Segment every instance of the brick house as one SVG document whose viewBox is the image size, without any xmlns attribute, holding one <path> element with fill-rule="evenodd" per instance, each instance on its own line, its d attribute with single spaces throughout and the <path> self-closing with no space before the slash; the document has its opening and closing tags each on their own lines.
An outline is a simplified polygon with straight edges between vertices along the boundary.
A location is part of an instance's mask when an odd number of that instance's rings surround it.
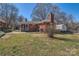
<svg viewBox="0 0 79 59">
<path fill-rule="evenodd" d="M 35 31 L 46 32 L 48 27 L 50 24 L 51 23 L 55 22 L 54 21 L 54 15 L 52 14 L 48 14 L 48 16 L 46 20 L 42 20 L 37 22 L 33 21 L 25 22 L 19 22 L 19 27 L 20 31 Z"/>
</svg>

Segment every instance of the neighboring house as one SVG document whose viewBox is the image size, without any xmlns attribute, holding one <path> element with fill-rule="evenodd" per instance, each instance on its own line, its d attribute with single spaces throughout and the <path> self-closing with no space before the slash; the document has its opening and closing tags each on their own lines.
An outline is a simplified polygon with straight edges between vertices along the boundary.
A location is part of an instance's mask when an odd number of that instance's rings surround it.
<svg viewBox="0 0 79 59">
<path fill-rule="evenodd" d="M 3 30 L 6 26 L 6 22 L 5 21 L 0 19 L 0 30 Z"/>
</svg>

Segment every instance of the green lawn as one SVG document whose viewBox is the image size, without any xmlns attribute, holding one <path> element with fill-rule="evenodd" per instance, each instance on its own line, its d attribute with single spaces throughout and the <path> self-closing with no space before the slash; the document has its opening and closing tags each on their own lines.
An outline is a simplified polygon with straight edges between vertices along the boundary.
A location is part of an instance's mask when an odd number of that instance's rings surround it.
<svg viewBox="0 0 79 59">
<path fill-rule="evenodd" d="M 35 33 L 27 32 L 25 33 L 11 33 L 11 36 L 7 38 L 4 39 L 0 38 L 0 55 L 8 55 L 12 56 L 16 55 L 17 57 L 17 55 L 22 56 L 29 56 L 27 55 L 31 56 L 29 55 L 33 56 L 34 54 L 34 56 L 39 55 L 37 56 L 42 55 L 42 56 L 49 55 L 47 56 L 52 55 L 50 56 L 57 55 L 79 55 L 79 35 L 77 34 L 63 34 L 61 35 L 57 34 L 56 33 L 55 38 L 51 39 L 53 38 L 48 38 L 46 34 L 42 33 Z"/>
</svg>

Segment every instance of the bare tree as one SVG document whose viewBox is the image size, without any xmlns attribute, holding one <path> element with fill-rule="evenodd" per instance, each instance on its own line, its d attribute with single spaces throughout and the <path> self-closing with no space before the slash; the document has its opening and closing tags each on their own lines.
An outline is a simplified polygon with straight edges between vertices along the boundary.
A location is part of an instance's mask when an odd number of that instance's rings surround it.
<svg viewBox="0 0 79 59">
<path fill-rule="evenodd" d="M 75 19 L 73 15 L 71 14 L 69 15 L 64 12 L 60 12 L 59 14 L 59 18 L 58 22 L 66 25 L 67 27 L 67 28 L 68 31 L 72 31 L 74 28 L 74 19 Z"/>
<path fill-rule="evenodd" d="M 70 14 L 70 15 L 67 16 L 67 20 L 66 24 L 68 28 L 68 30 L 73 32 L 73 31 L 75 28 L 74 20 L 74 16 Z"/>
<path fill-rule="evenodd" d="M 24 17 L 22 15 L 18 17 L 18 21 L 21 22 L 25 21 L 24 20 Z"/>
<path fill-rule="evenodd" d="M 7 24 L 7 28 L 10 28 L 11 26 L 11 28 L 15 26 L 15 24 L 17 17 L 18 13 L 18 9 L 12 4 L 5 3 L 1 3 L 0 6 L 0 17 L 4 20 L 5 20 Z"/>
<path fill-rule="evenodd" d="M 32 20 L 35 21 L 45 20 L 47 16 L 47 14 L 51 12 L 55 14 L 57 14 L 59 11 L 59 7 L 53 4 L 45 3 L 40 3 L 36 4 L 36 5 L 32 12 Z"/>
<path fill-rule="evenodd" d="M 16 26 L 16 22 L 18 15 L 17 17 L 18 13 L 18 9 L 13 5 L 11 5 L 11 9 L 10 16 L 9 20 L 12 26 L 12 30 L 14 30 Z"/>
<path fill-rule="evenodd" d="M 35 8 L 33 9 L 33 11 L 32 11 L 32 19 L 33 21 L 40 21 L 40 20 L 45 20 L 47 17 L 49 12 L 51 17 L 50 18 L 51 19 L 51 24 L 49 25 L 49 27 L 48 27 L 48 35 L 49 37 L 53 37 L 54 36 L 54 28 L 56 28 L 54 27 L 54 20 L 58 20 L 58 13 L 59 13 L 60 9 L 57 5 L 54 4 L 49 4 L 47 3 L 45 4 L 45 3 L 44 4 L 36 4 Z M 52 17 L 54 17 L 52 18 Z M 53 14 L 52 13 L 53 13 Z M 54 16 L 53 16 L 54 15 Z M 52 22 L 53 21 L 53 22 Z"/>
</svg>

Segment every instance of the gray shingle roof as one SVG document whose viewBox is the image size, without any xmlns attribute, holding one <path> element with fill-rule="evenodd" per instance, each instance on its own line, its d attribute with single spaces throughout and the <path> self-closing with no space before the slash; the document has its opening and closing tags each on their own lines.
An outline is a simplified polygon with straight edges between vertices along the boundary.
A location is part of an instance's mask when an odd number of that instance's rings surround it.
<svg viewBox="0 0 79 59">
<path fill-rule="evenodd" d="M 23 22 L 19 22 L 19 24 L 39 24 L 45 22 L 51 22 L 48 20 L 43 20 L 41 21 L 33 21 Z"/>
</svg>

